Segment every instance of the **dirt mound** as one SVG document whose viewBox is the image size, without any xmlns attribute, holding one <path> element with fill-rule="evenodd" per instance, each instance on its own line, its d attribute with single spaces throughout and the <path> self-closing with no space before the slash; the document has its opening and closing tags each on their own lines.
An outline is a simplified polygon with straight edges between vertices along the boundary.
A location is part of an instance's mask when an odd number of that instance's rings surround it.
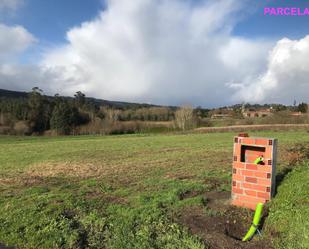
<svg viewBox="0 0 309 249">
<path fill-rule="evenodd" d="M 250 249 L 257 248 L 261 249 L 265 248 L 270 249 L 271 247 L 269 242 L 261 238 L 257 239 L 257 235 L 254 240 L 247 242 L 242 242 L 241 240 L 248 230 L 251 224 L 254 212 L 250 210 L 239 208 L 229 205 L 230 192 L 209 192 L 203 197 L 204 199 L 205 208 L 200 207 L 186 208 L 182 213 L 179 219 L 182 224 L 188 227 L 192 233 L 198 235 L 210 249 L 226 248 L 227 249 Z"/>
</svg>

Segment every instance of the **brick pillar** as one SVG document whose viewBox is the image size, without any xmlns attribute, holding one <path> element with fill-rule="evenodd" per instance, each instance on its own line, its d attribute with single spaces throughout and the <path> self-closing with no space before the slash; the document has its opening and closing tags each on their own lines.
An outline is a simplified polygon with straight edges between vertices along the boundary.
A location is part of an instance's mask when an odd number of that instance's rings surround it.
<svg viewBox="0 0 309 249">
<path fill-rule="evenodd" d="M 232 175 L 232 204 L 237 206 L 246 207 L 254 210 L 258 202 L 264 203 L 270 200 L 274 195 L 275 187 L 276 165 L 276 159 L 277 139 L 267 138 L 245 137 L 241 135 L 241 136 L 234 137 L 233 164 Z M 255 165 L 254 162 L 259 156 L 263 157 L 263 162 Z"/>
</svg>

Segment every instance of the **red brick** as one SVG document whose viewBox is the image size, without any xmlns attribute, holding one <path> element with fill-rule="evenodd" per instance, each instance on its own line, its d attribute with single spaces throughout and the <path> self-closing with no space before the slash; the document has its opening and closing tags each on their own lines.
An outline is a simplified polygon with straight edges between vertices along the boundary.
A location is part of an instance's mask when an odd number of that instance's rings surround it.
<svg viewBox="0 0 309 249">
<path fill-rule="evenodd" d="M 234 147 L 234 155 L 240 155 L 241 151 L 241 145 L 239 144 L 235 144 Z"/>
<path fill-rule="evenodd" d="M 257 183 L 257 178 L 253 177 L 246 177 L 245 180 L 246 182 L 253 183 Z"/>
<path fill-rule="evenodd" d="M 244 203 L 242 202 L 237 199 L 233 199 L 231 202 L 232 205 L 240 206 Z"/>
<path fill-rule="evenodd" d="M 271 173 L 272 171 L 272 167 L 268 165 L 257 165 L 258 170 L 257 168 L 257 170 L 261 172 L 266 172 Z"/>
<path fill-rule="evenodd" d="M 247 133 L 239 133 L 238 137 L 249 137 L 249 134 Z"/>
<path fill-rule="evenodd" d="M 254 173 L 256 177 L 265 178 L 267 178 L 267 174 L 269 174 L 265 172 L 255 171 Z"/>
<path fill-rule="evenodd" d="M 265 159 L 271 159 L 272 157 L 272 147 L 268 146 L 266 147 L 265 156 L 264 154 Z"/>
<path fill-rule="evenodd" d="M 257 157 L 262 156 L 264 156 L 262 155 L 264 154 L 258 151 L 248 151 L 246 154 L 246 156 L 249 156 L 253 158 L 254 156 L 254 161 Z"/>
<path fill-rule="evenodd" d="M 240 158 L 240 153 L 241 155 L 240 149 L 237 149 L 235 146 L 234 151 L 234 156 L 237 156 L 237 158 Z"/>
<path fill-rule="evenodd" d="M 263 198 L 254 197 L 241 195 L 240 194 L 239 199 L 240 201 L 249 202 L 255 203 L 259 203 L 260 202 L 265 203 L 265 199 Z"/>
<path fill-rule="evenodd" d="M 232 190 L 233 193 L 242 194 L 243 194 L 243 190 L 242 189 L 233 187 Z"/>
<path fill-rule="evenodd" d="M 233 178 L 234 181 L 243 181 L 244 180 L 244 176 L 243 176 L 239 174 L 234 174 L 232 178 Z"/>
<path fill-rule="evenodd" d="M 245 167 L 245 163 L 239 162 L 233 162 L 233 167 L 237 169 L 244 169 Z"/>
<path fill-rule="evenodd" d="M 266 187 L 264 186 L 262 186 L 255 184 L 248 183 L 244 182 L 243 184 L 243 188 L 248 189 L 250 189 L 260 191 L 266 191 Z"/>
<path fill-rule="evenodd" d="M 242 144 L 254 145 L 255 143 L 255 139 L 251 138 L 243 138 L 242 140 Z"/>
<path fill-rule="evenodd" d="M 252 210 L 255 210 L 256 208 L 257 203 L 248 202 L 244 202 L 244 204 L 243 205 L 248 208 Z"/>
<path fill-rule="evenodd" d="M 271 199 L 270 198 L 270 193 L 261 192 L 257 192 L 257 197 L 264 198 L 267 200 Z"/>
<path fill-rule="evenodd" d="M 246 170 L 242 170 L 241 172 L 243 176 L 255 176 L 254 173 L 254 171 Z"/>
<path fill-rule="evenodd" d="M 245 194 L 250 196 L 257 197 L 257 192 L 253 190 L 244 190 Z"/>
<path fill-rule="evenodd" d="M 253 164 L 246 164 L 246 169 L 253 170 L 257 170 L 257 165 Z"/>
<path fill-rule="evenodd" d="M 256 206 L 256 203 L 247 202 L 241 201 L 237 199 L 235 199 L 231 201 L 231 204 L 236 206 L 249 208 L 253 210 L 255 210 Z"/>
<path fill-rule="evenodd" d="M 246 155 L 246 162 L 251 164 L 255 161 L 258 156 L 259 155 Z"/>
<path fill-rule="evenodd" d="M 232 177 L 234 183 L 232 187 L 232 197 L 233 199 L 232 204 L 238 206 L 250 208 L 254 210 L 257 203 L 261 202 L 264 203 L 271 199 L 271 193 L 272 165 L 274 162 L 272 156 L 274 141 L 271 139 L 244 137 L 235 137 L 234 140 L 233 156 L 237 156 L 237 160 L 233 162 L 233 171 Z M 241 151 L 243 145 L 250 145 L 265 148 L 265 151 L 252 150 L 250 149 L 244 151 L 245 153 L 244 157 L 246 162 L 239 162 L 242 158 Z M 262 164 L 257 165 L 252 163 L 260 156 L 263 156 L 264 160 Z M 271 160 L 271 164 L 267 165 L 269 160 Z"/>
<path fill-rule="evenodd" d="M 258 178 L 257 180 L 257 184 L 267 186 L 271 185 L 271 180 L 267 179 Z"/>
<path fill-rule="evenodd" d="M 261 139 L 257 138 L 259 139 L 255 139 L 255 143 L 256 145 L 267 146 L 268 144 L 268 139 Z"/>
</svg>

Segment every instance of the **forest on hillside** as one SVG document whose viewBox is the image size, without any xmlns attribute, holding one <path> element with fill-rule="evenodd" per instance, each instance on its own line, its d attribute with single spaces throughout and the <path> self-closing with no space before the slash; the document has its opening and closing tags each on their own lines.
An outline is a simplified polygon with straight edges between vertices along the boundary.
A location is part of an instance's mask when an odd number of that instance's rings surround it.
<svg viewBox="0 0 309 249">
<path fill-rule="evenodd" d="M 226 126 L 244 124 L 249 125 L 253 124 L 294 123 L 308 123 L 308 105 L 305 103 L 294 104 L 293 106 L 287 106 L 280 104 L 267 104 L 263 105 L 253 104 L 241 104 L 211 109 L 207 109 L 200 107 L 193 108 L 189 105 L 179 107 L 132 103 L 102 100 L 86 97 L 85 94 L 79 91 L 72 97 L 64 97 L 57 94 L 53 96 L 44 95 L 43 91 L 36 86 L 29 93 L 0 90 L 0 134 L 9 135 L 68 135 L 91 134 L 122 134 L 142 132 L 157 132 L 181 130 L 187 130 L 203 126 Z M 249 111 L 269 109 L 272 115 L 264 118 L 244 118 L 242 111 L 245 109 Z M 291 114 L 298 112 L 297 116 Z M 220 121 L 216 117 L 221 117 Z"/>
<path fill-rule="evenodd" d="M 36 134 L 42 134 L 48 131 L 53 131 L 54 133 L 64 135 L 78 132 L 79 128 L 86 125 L 107 127 L 109 128 L 117 122 L 134 121 L 146 121 L 161 122 L 174 120 L 175 107 L 165 107 L 143 104 L 139 104 L 98 100 L 91 98 L 87 98 L 83 93 L 79 91 L 72 97 L 63 97 L 57 94 L 52 97 L 44 95 L 41 89 L 34 87 L 31 92 L 24 94 L 12 94 L 0 97 L 0 133 L 25 135 Z M 122 132 L 127 133 L 134 132 L 129 130 Z"/>
</svg>

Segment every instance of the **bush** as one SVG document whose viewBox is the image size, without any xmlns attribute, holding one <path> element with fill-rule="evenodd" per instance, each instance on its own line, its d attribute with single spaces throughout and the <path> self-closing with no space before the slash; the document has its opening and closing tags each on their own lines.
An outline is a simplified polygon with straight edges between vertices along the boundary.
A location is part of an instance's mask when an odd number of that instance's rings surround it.
<svg viewBox="0 0 309 249">
<path fill-rule="evenodd" d="M 26 121 L 20 121 L 16 122 L 14 126 L 14 130 L 16 135 L 30 135 L 31 133 L 31 129 L 28 122 Z"/>
<path fill-rule="evenodd" d="M 188 130 L 193 129 L 196 125 L 196 118 L 194 112 L 193 107 L 189 106 L 182 106 L 182 107 L 178 109 L 175 113 L 175 126 L 180 129 L 184 131 L 184 130 Z"/>
<path fill-rule="evenodd" d="M 70 106 L 68 102 L 64 101 L 59 101 L 54 108 L 51 118 L 50 123 L 52 129 L 56 130 L 58 134 L 65 135 L 66 135 L 70 134 L 75 124 L 77 124 L 79 120 L 79 114 L 78 110 L 74 107 Z"/>
<path fill-rule="evenodd" d="M 286 158 L 287 156 L 288 160 L 289 165 L 295 165 L 300 163 L 303 161 L 308 159 L 309 161 L 309 144 L 307 143 L 298 143 L 300 144 L 295 144 L 295 145 L 288 149 L 287 148 L 287 153 Z"/>
<path fill-rule="evenodd" d="M 274 115 L 262 118 L 256 118 L 255 120 L 255 124 L 300 124 L 309 123 L 309 117 L 308 115 L 296 116 L 291 116 L 289 111 L 281 111 L 274 114 Z"/>
<path fill-rule="evenodd" d="M 115 121 L 113 122 L 105 120 L 101 120 L 100 118 L 96 118 L 88 124 L 76 127 L 73 132 L 74 135 L 93 135 L 95 134 L 104 135 L 129 134 L 139 133 L 143 132 L 148 133 L 165 132 L 169 131 L 173 129 L 173 122 L 168 122 L 134 121 Z"/>
<path fill-rule="evenodd" d="M 8 113 L 0 113 L 0 127 L 1 125 L 6 126 L 11 126 L 13 125 L 15 120 L 17 119 L 15 118 L 14 118 L 12 114 Z"/>
<path fill-rule="evenodd" d="M 3 135 L 10 135 L 11 134 L 11 130 L 12 130 L 10 126 L 0 126 L 0 134 Z"/>
</svg>

